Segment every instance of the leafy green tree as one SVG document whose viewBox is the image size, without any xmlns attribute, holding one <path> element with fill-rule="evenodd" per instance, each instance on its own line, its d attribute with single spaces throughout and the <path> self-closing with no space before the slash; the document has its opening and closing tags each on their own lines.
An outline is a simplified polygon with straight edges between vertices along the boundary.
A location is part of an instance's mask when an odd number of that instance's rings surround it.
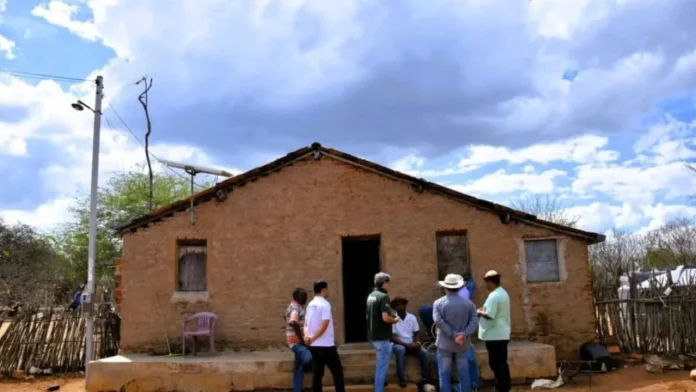
<svg viewBox="0 0 696 392">
<path fill-rule="evenodd" d="M 108 288 L 113 286 L 113 261 L 121 253 L 121 238 L 114 228 L 149 212 L 149 176 L 143 168 L 114 174 L 99 192 L 97 241 L 96 282 L 100 287 Z M 53 237 L 53 241 L 63 257 L 62 274 L 68 284 L 75 288 L 87 280 L 87 267 L 89 220 L 89 197 L 80 198 L 72 210 L 73 220 L 62 227 Z M 153 179 L 153 209 L 160 208 L 190 195 L 190 183 L 185 175 L 155 173 Z M 201 184 L 198 188 L 207 186 L 209 184 Z"/>
</svg>

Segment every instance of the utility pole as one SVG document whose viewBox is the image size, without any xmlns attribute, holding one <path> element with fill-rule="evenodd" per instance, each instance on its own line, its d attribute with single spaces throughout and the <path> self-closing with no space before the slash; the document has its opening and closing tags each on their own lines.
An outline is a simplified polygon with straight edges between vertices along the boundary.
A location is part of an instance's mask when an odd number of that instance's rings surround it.
<svg viewBox="0 0 696 392">
<path fill-rule="evenodd" d="M 82 306 L 82 310 L 85 321 L 85 375 L 87 375 L 89 364 L 93 356 L 94 312 L 95 274 L 97 230 L 97 213 L 98 181 L 100 138 L 103 92 L 103 77 L 98 75 L 95 82 L 96 86 L 95 104 L 93 109 L 83 102 L 79 101 L 71 105 L 76 110 L 81 111 L 85 108 L 89 109 L 94 113 L 92 158 L 90 200 L 89 225 L 88 266 L 88 272 L 86 293 L 83 293 Z"/>
</svg>

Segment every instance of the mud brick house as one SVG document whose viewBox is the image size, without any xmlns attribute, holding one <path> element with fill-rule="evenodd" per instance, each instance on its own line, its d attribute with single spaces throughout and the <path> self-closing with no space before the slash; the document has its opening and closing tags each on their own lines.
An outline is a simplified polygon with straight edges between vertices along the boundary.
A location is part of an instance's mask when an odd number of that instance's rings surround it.
<svg viewBox="0 0 696 392">
<path fill-rule="evenodd" d="M 190 199 L 174 203 L 122 226 L 123 254 L 118 263 L 116 299 L 122 316 L 122 347 L 124 352 L 141 352 L 164 344 L 166 331 L 170 337 L 180 336 L 181 319 L 197 311 L 212 311 L 219 315 L 218 338 L 228 347 L 254 349 L 283 344 L 283 313 L 294 288 L 303 287 L 311 291 L 312 281 L 321 278 L 329 281 L 338 343 L 365 341 L 364 302 L 375 273 L 382 270 L 392 274 L 392 294 L 409 297 L 412 310 L 439 297 L 436 281 L 449 272 L 471 273 L 478 283 L 474 301 L 479 307 L 485 299 L 482 277 L 489 268 L 499 270 L 512 301 L 513 338 L 554 344 L 559 358 L 576 357 L 580 344 L 595 338 L 595 329 L 587 246 L 605 240 L 602 235 L 543 221 L 532 215 L 482 200 L 315 143 L 263 166 L 231 178 L 193 196 L 195 224 L 190 224 L 188 210 Z"/>
</svg>

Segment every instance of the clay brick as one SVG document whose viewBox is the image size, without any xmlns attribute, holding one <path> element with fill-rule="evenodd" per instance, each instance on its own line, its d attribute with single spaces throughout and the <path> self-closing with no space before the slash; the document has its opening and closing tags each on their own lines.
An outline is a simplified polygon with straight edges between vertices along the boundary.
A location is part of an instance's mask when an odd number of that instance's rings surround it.
<svg viewBox="0 0 696 392">
<path fill-rule="evenodd" d="M 502 273 L 504 286 L 511 296 L 513 336 L 518 339 L 528 339 L 556 345 L 559 359 L 576 358 L 580 344 L 595 339 L 593 302 L 588 293 L 590 274 L 586 242 L 543 229 L 519 223 L 504 225 L 496 215 L 429 192 L 417 193 L 407 184 L 327 158 L 298 162 L 251 183 L 234 189 L 225 201 L 201 203 L 195 207 L 196 225 L 190 225 L 188 213 L 180 212 L 148 227 L 124 236 L 123 253 L 120 261 L 122 280 L 116 295 L 122 311 L 122 346 L 125 351 L 138 351 L 150 344 L 164 341 L 163 327 L 170 336 L 180 336 L 180 320 L 196 311 L 211 310 L 220 317 L 216 330 L 220 339 L 237 348 L 257 348 L 283 345 L 283 313 L 295 286 L 311 290 L 311 283 L 318 278 L 326 279 L 330 285 L 337 341 L 341 344 L 344 335 L 341 236 L 381 234 L 382 268 L 392 275 L 391 293 L 409 298 L 411 311 L 436 299 L 437 264 L 435 233 L 444 230 L 467 230 L 473 271 L 477 285 L 474 301 L 480 307 L 487 296 L 481 276 L 491 268 Z M 183 238 L 206 239 L 208 256 L 207 273 L 208 299 L 205 303 L 170 303 L 176 283 L 176 241 Z M 527 284 L 524 278 L 519 245 L 522 238 L 536 238 L 554 235 L 562 241 L 567 279 L 563 283 Z M 548 320 L 541 332 L 534 318 Z"/>
</svg>

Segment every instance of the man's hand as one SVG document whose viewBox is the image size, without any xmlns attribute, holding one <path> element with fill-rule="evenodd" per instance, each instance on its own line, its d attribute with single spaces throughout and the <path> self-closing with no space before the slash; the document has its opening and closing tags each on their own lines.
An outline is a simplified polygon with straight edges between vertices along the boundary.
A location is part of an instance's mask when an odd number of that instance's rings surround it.
<svg viewBox="0 0 696 392">
<path fill-rule="evenodd" d="M 312 337 L 308 336 L 304 338 L 304 341 L 307 346 L 310 346 L 312 342 Z"/>
<path fill-rule="evenodd" d="M 466 340 L 464 335 L 460 334 L 455 338 L 455 343 L 461 346 L 462 346 L 465 344 Z"/>
<path fill-rule="evenodd" d="M 477 310 L 477 315 L 480 317 L 490 320 L 491 318 L 486 312 L 484 309 L 485 308 L 480 308 L 478 309 Z"/>
<path fill-rule="evenodd" d="M 420 350 L 421 347 L 421 343 L 419 342 L 415 342 L 408 345 L 408 348 L 413 351 L 417 351 Z"/>
</svg>

